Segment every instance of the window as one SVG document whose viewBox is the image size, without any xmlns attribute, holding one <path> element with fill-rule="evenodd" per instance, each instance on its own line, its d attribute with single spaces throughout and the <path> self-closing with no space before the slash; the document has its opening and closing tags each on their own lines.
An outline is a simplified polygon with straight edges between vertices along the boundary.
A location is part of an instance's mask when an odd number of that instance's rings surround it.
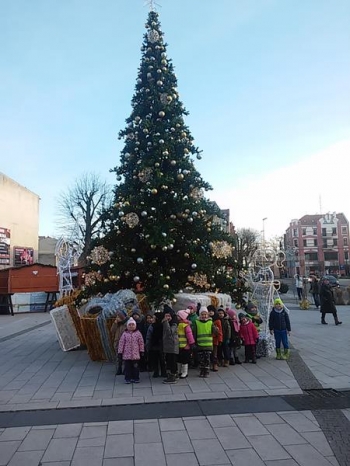
<svg viewBox="0 0 350 466">
<path fill-rule="evenodd" d="M 293 229 L 293 236 L 298 236 L 297 229 Z"/>
<path fill-rule="evenodd" d="M 337 230 L 334 226 L 332 229 L 332 233 L 333 237 L 335 235 L 337 235 Z"/>
<path fill-rule="evenodd" d="M 306 228 L 303 228 L 302 231 L 302 235 L 304 235 L 305 237 L 306 233 Z"/>
<path fill-rule="evenodd" d="M 336 252 L 326 252 L 325 251 L 324 256 L 325 261 L 338 261 L 338 253 Z"/>
<path fill-rule="evenodd" d="M 333 239 L 333 246 L 337 246 L 338 244 L 337 239 Z"/>
<path fill-rule="evenodd" d="M 323 239 L 323 248 L 327 248 L 328 247 L 327 242 L 327 240 L 325 239 Z"/>
<path fill-rule="evenodd" d="M 343 241 L 344 246 L 348 246 L 348 239 L 349 238 L 345 237 L 344 236 Z"/>
<path fill-rule="evenodd" d="M 350 259 L 349 258 L 349 253 L 347 250 L 344 254 L 345 261 L 346 260 Z"/>
<path fill-rule="evenodd" d="M 303 246 L 306 247 L 307 245 L 307 240 L 304 239 L 303 242 Z"/>
<path fill-rule="evenodd" d="M 322 236 L 326 236 L 327 235 L 327 231 L 326 228 L 322 228 Z"/>
<path fill-rule="evenodd" d="M 317 246 L 318 244 L 317 239 L 314 239 L 313 242 L 314 242 L 314 246 Z"/>
<path fill-rule="evenodd" d="M 313 227 L 313 235 L 317 235 L 317 227 Z"/>
<path fill-rule="evenodd" d="M 308 261 L 318 261 L 318 254 L 316 253 L 306 253 L 305 256 L 305 260 Z"/>
<path fill-rule="evenodd" d="M 347 233 L 347 227 L 346 226 L 342 226 L 341 229 L 341 231 L 342 235 L 346 235 Z"/>
<path fill-rule="evenodd" d="M 296 239 L 294 239 L 294 247 L 298 247 L 298 240 Z"/>
</svg>

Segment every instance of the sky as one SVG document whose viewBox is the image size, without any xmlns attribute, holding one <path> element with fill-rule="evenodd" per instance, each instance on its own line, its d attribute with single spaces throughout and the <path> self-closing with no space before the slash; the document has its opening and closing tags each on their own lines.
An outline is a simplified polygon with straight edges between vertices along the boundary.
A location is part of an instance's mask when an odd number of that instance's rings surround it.
<svg viewBox="0 0 350 466">
<path fill-rule="evenodd" d="M 196 144 L 203 152 L 203 159 L 196 162 L 196 168 L 214 189 L 208 195 L 224 209 L 230 208 L 231 220 L 237 228 L 251 228 L 261 231 L 264 225 L 266 237 L 283 234 L 291 220 L 307 214 L 342 212 L 350 219 L 349 187 L 350 163 L 350 6 L 349 0 L 193 0 L 158 0 L 161 25 L 178 80 L 180 97 L 190 114 L 186 120 Z M 145 0 L 12 0 L 0 2 L 0 171 L 40 196 L 40 235 L 57 235 L 57 200 L 60 194 L 86 172 L 94 172 L 113 185 L 116 177 L 108 171 L 118 164 L 122 143 L 117 137 L 131 111 L 131 102 L 141 57 L 141 47 L 148 10 Z"/>
</svg>

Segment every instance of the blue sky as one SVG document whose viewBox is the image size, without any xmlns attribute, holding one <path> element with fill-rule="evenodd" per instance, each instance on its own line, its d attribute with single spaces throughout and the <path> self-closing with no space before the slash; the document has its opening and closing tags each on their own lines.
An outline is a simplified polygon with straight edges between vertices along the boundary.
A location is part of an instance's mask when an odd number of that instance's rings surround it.
<svg viewBox="0 0 350 466">
<path fill-rule="evenodd" d="M 348 198 L 350 163 L 350 2 L 346 0 L 217 0 L 159 0 L 161 24 L 178 79 L 180 97 L 190 114 L 186 121 L 198 146 L 203 150 L 203 160 L 196 162 L 197 168 L 214 189 L 209 195 L 223 208 L 231 208 L 231 220 L 238 227 L 262 228 L 262 218 L 267 217 L 266 234 L 282 234 L 291 219 L 314 213 L 322 211 L 342 211 L 350 217 Z M 86 171 L 96 172 L 113 184 L 116 179 L 108 170 L 117 164 L 122 146 L 117 137 L 131 111 L 131 100 L 141 56 L 140 52 L 148 10 L 143 0 L 13 0 L 0 3 L 0 170 L 41 197 L 40 235 L 52 235 L 56 232 L 55 215 L 58 194 Z"/>
</svg>

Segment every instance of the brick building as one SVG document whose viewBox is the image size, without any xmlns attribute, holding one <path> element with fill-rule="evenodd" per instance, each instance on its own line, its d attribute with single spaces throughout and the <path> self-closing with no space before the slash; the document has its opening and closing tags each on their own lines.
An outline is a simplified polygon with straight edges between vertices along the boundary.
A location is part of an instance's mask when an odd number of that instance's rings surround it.
<svg viewBox="0 0 350 466">
<path fill-rule="evenodd" d="M 287 270 L 290 277 L 297 273 L 307 276 L 311 273 L 339 275 L 349 275 L 350 268 L 349 259 L 349 245 L 350 241 L 349 232 L 349 222 L 343 213 L 329 213 L 322 215 L 306 215 L 299 219 L 292 220 L 287 230 L 284 238 L 287 263 Z"/>
</svg>

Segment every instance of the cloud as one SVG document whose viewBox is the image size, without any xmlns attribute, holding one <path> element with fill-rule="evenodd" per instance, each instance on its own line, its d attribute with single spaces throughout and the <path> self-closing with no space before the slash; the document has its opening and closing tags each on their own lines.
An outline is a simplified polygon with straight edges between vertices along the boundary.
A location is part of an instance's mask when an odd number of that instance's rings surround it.
<svg viewBox="0 0 350 466">
<path fill-rule="evenodd" d="M 291 220 L 301 217 L 306 214 L 313 214 L 331 212 L 342 212 L 347 216 L 350 207 L 348 201 L 350 164 L 349 160 L 350 152 L 350 140 L 344 140 L 332 145 L 325 149 L 302 160 L 274 170 L 260 176 L 256 174 L 242 178 L 232 189 L 224 190 L 217 189 L 210 194 L 210 198 L 216 201 L 221 208 L 229 208 L 232 223 L 238 228 L 247 227 L 261 231 L 263 227 L 263 218 L 268 218 L 265 222 L 265 232 L 267 237 L 283 234 L 288 227 Z"/>
</svg>

